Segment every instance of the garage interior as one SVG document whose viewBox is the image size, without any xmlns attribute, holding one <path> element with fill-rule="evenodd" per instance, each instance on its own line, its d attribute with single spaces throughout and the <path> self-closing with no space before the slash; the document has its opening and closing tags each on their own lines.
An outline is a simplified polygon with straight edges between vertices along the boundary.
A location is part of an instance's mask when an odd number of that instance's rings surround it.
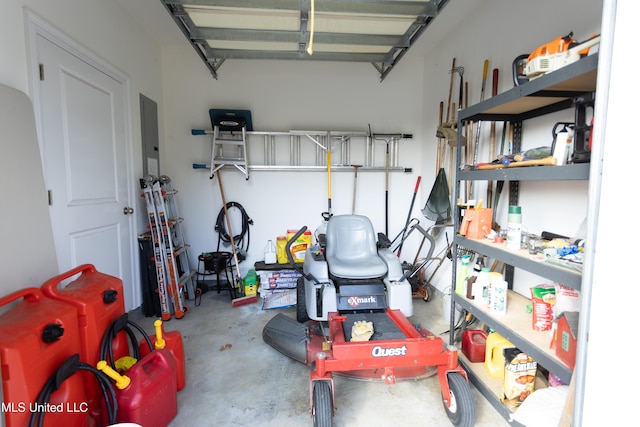
<svg viewBox="0 0 640 427">
<path fill-rule="evenodd" d="M 444 425 L 549 425 L 548 416 L 564 425 L 592 425 L 607 398 L 601 385 L 602 367 L 611 364 L 611 342 L 629 342 L 621 325 L 633 323 L 632 313 L 609 301 L 612 288 L 631 296 L 626 257 L 607 249 L 619 247 L 619 183 L 631 179 L 632 157 L 612 151 L 628 137 L 630 87 L 622 88 L 622 53 L 634 6 L 603 0 L 515 4 L 506 0 L 484 0 L 471 5 L 455 0 L 409 1 L 305 1 L 233 2 L 214 0 L 64 0 L 57 7 L 38 0 L 10 0 L 3 18 L 0 83 L 3 87 L 3 181 L 7 200 L 17 200 L 18 209 L 5 209 L 3 231 L 9 242 L 0 269 L 6 279 L 0 290 L 5 297 L 38 288 L 52 278 L 86 264 L 123 281 L 117 304 L 150 335 L 155 334 L 154 321 L 163 318 L 165 334 L 183 340 L 186 385 L 176 393 L 177 412 L 166 425 L 371 425 L 383 422 Z M 271 347 L 264 338 L 265 326 L 277 316 L 301 319 L 299 283 L 275 292 L 264 286 L 272 272 L 294 273 L 325 293 L 324 288 L 286 261 L 267 262 L 295 232 L 307 227 L 311 245 L 320 245 L 317 230 L 327 225 L 327 212 L 333 217 L 356 215 L 370 219 L 374 232 L 386 235 L 402 273 L 412 273 L 410 322 L 442 339 L 444 352 L 453 343 L 467 371 L 474 415 L 456 423 L 443 400 L 438 374 L 414 381 L 359 381 L 334 374 L 329 401 L 330 422 L 313 412 L 328 408 L 314 401 L 308 367 Z M 568 343 L 575 359 L 567 363 L 545 344 L 557 342 L 550 332 L 533 349 L 540 358 L 535 391 L 561 386 L 564 394 L 557 401 L 523 398 L 527 411 L 509 411 L 496 395 L 470 368 L 457 326 L 486 332 L 517 330 L 518 325 L 478 310 L 457 290 L 467 238 L 460 233 L 466 211 L 480 211 L 482 205 L 494 210 L 498 236 L 488 246 L 506 239 L 513 205 L 522 206 L 522 237 L 550 232 L 582 244 L 585 263 L 571 288 L 580 289 L 580 327 Z M 159 308 L 157 277 L 149 278 L 158 254 L 148 255 L 150 220 L 144 195 L 146 176 L 167 177 L 176 192 L 163 190 L 167 208 L 181 218 L 174 224 L 184 251 L 174 259 L 186 280 L 180 291 L 183 309 L 174 300 Z M 531 95 L 527 90 L 550 79 L 517 83 L 515 60 L 562 36 L 584 42 L 600 35 L 592 54 L 557 71 L 569 84 L 562 107 L 544 113 L 534 105 L 552 97 L 545 87 Z M 591 160 L 565 158 L 567 175 L 531 179 L 529 170 L 550 167 L 529 157 L 555 142 L 555 123 L 578 123 Z M 531 299 L 531 287 L 563 282 L 536 274 L 537 265 L 498 263 L 500 255 L 476 258 L 469 268 L 481 270 L 480 259 L 502 272 L 516 298 Z M 228 164 L 215 144 L 229 133 L 244 151 Z M 431 211 L 435 189 L 444 192 L 450 212 L 436 218 Z M 498 155 L 519 153 L 535 166 L 508 165 Z M 517 118 L 504 109 L 522 98 L 532 102 Z M 222 273 L 205 265 L 211 254 L 227 256 Z M 532 316 L 511 297 L 507 310 L 526 320 Z M 4 297 L 0 327 L 17 304 Z M 3 399 L 3 423 L 10 426 L 13 412 Z M 503 182 L 483 169 L 508 169 Z M 561 367 L 560 384 L 543 363 Z M 10 387 L 8 364 L 3 360 L 3 387 Z M 610 379 L 624 393 L 631 379 Z M 240 132 L 221 119 L 239 119 Z M 557 317 L 557 327 L 564 327 L 569 318 Z M 575 105 L 589 105 L 583 118 Z M 432 245 L 419 232 L 430 229 Z M 461 158 L 476 146 L 476 158 Z M 105 219 L 98 227 L 88 219 Z M 79 21 L 63 11 L 73 9 Z M 604 161 L 615 157 L 614 169 Z"/>
</svg>

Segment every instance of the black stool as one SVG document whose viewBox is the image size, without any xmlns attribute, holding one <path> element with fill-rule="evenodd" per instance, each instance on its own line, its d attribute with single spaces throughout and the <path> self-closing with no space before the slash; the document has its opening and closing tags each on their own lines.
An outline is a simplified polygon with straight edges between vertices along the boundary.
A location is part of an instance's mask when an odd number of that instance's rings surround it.
<svg viewBox="0 0 640 427">
<path fill-rule="evenodd" d="M 232 254 L 229 252 L 210 252 L 200 254 L 198 258 L 198 268 L 196 274 L 196 283 L 200 282 L 205 285 L 205 277 L 215 275 L 216 277 L 216 283 L 214 286 L 219 294 L 222 290 L 229 290 L 231 298 L 233 300 L 236 296 L 236 291 L 234 285 L 233 269 L 231 267 Z M 225 276 L 226 282 L 221 282 L 220 277 L 223 272 Z M 229 271 L 231 271 L 231 278 L 229 278 Z M 208 289 L 212 289 L 211 285 Z M 203 278 L 199 280 L 201 276 Z"/>
</svg>

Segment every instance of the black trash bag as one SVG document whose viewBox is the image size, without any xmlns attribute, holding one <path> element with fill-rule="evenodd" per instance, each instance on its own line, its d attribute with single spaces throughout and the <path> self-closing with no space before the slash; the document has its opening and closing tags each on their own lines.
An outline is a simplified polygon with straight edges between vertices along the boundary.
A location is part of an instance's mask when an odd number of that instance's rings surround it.
<svg viewBox="0 0 640 427">
<path fill-rule="evenodd" d="M 438 223 L 445 223 L 451 219 L 451 210 L 449 188 L 444 168 L 440 168 L 429 196 L 422 212 L 425 217 Z"/>
</svg>

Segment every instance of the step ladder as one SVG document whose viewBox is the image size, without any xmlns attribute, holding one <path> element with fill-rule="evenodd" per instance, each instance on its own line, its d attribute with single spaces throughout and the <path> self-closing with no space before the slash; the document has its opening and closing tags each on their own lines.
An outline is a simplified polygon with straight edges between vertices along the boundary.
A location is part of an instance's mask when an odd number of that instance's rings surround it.
<svg viewBox="0 0 640 427">
<path fill-rule="evenodd" d="M 247 149 L 246 145 L 247 129 L 246 118 L 238 116 L 221 115 L 214 117 L 214 125 L 212 141 L 212 149 L 210 169 L 210 178 L 213 178 L 216 172 L 223 167 L 227 165 L 231 165 L 235 167 L 244 174 L 246 180 L 249 180 L 249 169 L 247 157 Z"/>
<path fill-rule="evenodd" d="M 182 224 L 184 219 L 179 215 L 175 196 L 178 192 L 173 187 L 170 177 L 162 174 L 159 178 L 166 207 L 166 211 L 170 229 L 170 237 L 172 241 L 173 249 L 179 276 L 178 281 L 182 289 L 184 289 L 189 300 L 195 300 L 196 296 L 196 288 L 194 281 L 196 270 L 192 269 L 189 257 L 189 246 L 185 241 Z"/>
</svg>

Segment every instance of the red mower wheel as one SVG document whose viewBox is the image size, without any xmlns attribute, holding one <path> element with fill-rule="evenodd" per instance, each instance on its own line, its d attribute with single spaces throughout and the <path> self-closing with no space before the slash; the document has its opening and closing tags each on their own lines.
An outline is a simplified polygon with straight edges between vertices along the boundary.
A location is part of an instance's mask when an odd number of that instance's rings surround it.
<svg viewBox="0 0 640 427">
<path fill-rule="evenodd" d="M 447 375 L 450 394 L 449 398 L 451 402 L 449 408 L 443 400 L 443 405 L 448 417 L 454 426 L 459 427 L 470 427 L 474 426 L 476 419 L 476 410 L 475 405 L 469 384 L 465 378 L 458 373 L 450 373 Z"/>
<path fill-rule="evenodd" d="M 314 427 L 332 427 L 333 411 L 331 388 L 328 381 L 315 381 L 313 385 L 312 404 L 312 409 L 313 423 Z"/>
</svg>

